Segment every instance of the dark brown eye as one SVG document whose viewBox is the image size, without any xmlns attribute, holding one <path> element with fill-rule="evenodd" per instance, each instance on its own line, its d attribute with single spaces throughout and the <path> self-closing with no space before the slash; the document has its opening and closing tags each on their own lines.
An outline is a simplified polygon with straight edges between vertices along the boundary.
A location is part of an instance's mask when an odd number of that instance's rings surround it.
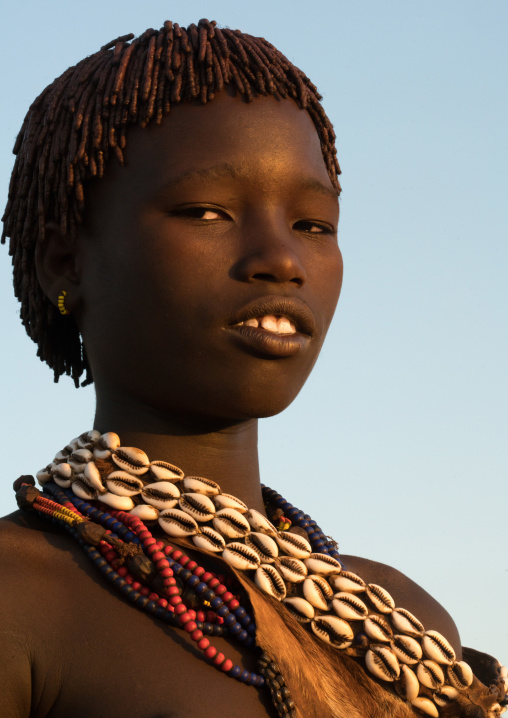
<svg viewBox="0 0 508 718">
<path fill-rule="evenodd" d="M 198 206 L 190 206 L 188 207 L 183 207 L 173 210 L 172 214 L 176 216 L 181 216 L 199 220 L 210 221 L 210 222 L 220 220 L 229 219 L 229 216 L 224 211 L 217 208 Z"/>
<path fill-rule="evenodd" d="M 330 226 L 326 224 L 309 220 L 300 220 L 293 225 L 293 229 L 300 231 L 316 234 L 332 234 L 336 231 Z"/>
</svg>

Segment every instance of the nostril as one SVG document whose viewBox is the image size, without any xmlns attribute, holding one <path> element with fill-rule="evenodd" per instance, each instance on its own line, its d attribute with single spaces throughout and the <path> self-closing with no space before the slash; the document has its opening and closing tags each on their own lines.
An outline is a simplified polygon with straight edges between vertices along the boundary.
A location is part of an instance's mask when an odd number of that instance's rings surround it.
<svg viewBox="0 0 508 718">
<path fill-rule="evenodd" d="M 252 279 L 255 279 L 260 281 L 273 282 L 277 281 L 273 274 L 266 273 L 257 273 L 252 275 Z"/>
<path fill-rule="evenodd" d="M 268 273 L 257 273 L 252 275 L 252 279 L 255 280 L 267 282 L 280 282 L 275 275 Z M 296 284 L 298 286 L 303 286 L 303 279 L 299 277 L 295 277 L 288 280 L 289 281 Z"/>
</svg>

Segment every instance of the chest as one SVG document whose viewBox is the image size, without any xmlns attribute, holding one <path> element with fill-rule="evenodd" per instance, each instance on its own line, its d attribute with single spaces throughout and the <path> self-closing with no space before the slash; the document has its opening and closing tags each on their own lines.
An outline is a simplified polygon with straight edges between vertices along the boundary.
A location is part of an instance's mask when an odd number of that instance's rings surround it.
<svg viewBox="0 0 508 718">
<path fill-rule="evenodd" d="M 224 718 L 267 718 L 275 715 L 268 692 L 234 680 L 203 659 L 202 654 L 184 632 L 166 626 L 134 608 L 100 586 L 95 586 L 86 598 L 82 595 L 74 607 L 70 607 L 60 614 L 60 632 L 47 623 L 48 634 L 42 638 L 40 673 L 50 677 L 43 687 L 55 694 L 49 702 L 53 704 L 47 718 L 86 718 L 106 715 L 111 718 L 197 718 L 217 712 Z M 212 638 L 213 645 L 237 664 L 250 671 L 256 671 L 256 657 L 221 638 Z M 74 613 L 80 620 L 72 619 Z"/>
</svg>

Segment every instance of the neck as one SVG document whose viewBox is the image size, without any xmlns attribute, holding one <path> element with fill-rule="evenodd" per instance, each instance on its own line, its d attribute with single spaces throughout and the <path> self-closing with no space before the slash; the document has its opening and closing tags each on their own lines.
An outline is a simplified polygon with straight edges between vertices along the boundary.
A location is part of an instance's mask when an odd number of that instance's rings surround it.
<svg viewBox="0 0 508 718">
<path fill-rule="evenodd" d="M 223 420 L 175 416 L 160 412 L 152 408 L 130 402 L 127 407 L 122 401 L 102 401 L 98 397 L 94 428 L 101 432 L 113 431 L 119 435 L 123 446 L 133 446 L 144 450 L 151 460 L 165 460 L 177 465 L 189 476 L 201 476 L 214 480 L 221 486 L 222 492 L 235 495 L 251 507 L 265 513 L 261 494 L 257 442 L 258 438 L 257 419 L 234 422 Z"/>
</svg>

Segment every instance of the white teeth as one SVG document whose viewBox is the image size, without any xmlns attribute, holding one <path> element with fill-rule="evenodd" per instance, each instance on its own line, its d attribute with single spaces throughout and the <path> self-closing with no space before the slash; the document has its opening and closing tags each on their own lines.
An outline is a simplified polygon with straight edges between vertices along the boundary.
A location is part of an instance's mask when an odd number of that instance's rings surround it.
<svg viewBox="0 0 508 718">
<path fill-rule="evenodd" d="M 288 318 L 284 316 L 266 315 L 261 317 L 248 319 L 240 323 L 240 326 L 247 326 L 256 328 L 260 327 L 270 332 L 285 335 L 294 334 L 296 330 L 295 324 Z"/>
<path fill-rule="evenodd" d="M 295 328 L 293 324 L 285 317 L 281 317 L 278 321 L 278 333 L 283 334 L 290 334 L 295 332 Z"/>
<path fill-rule="evenodd" d="M 278 323 L 276 317 L 272 315 L 268 315 L 260 318 L 260 325 L 262 328 L 272 332 L 278 332 Z"/>
</svg>

